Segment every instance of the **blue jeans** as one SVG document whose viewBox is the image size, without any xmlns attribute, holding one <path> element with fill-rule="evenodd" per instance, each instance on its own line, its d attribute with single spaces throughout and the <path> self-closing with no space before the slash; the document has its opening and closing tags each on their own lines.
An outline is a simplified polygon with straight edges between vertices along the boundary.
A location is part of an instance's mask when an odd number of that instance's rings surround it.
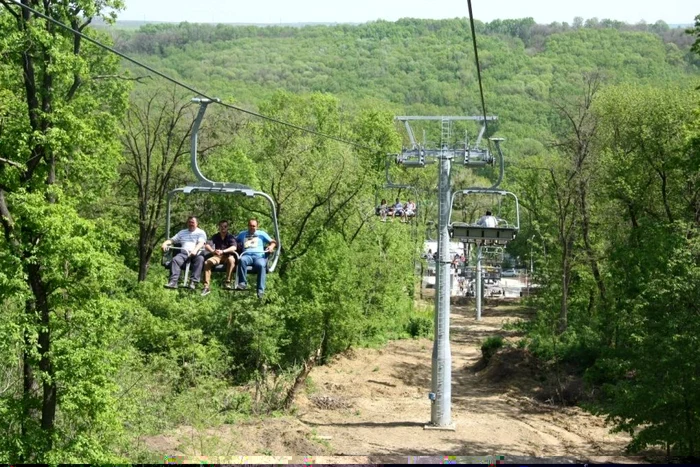
<svg viewBox="0 0 700 467">
<path fill-rule="evenodd" d="M 237 266 L 238 284 L 247 284 L 247 267 L 252 265 L 252 270 L 257 276 L 257 292 L 263 292 L 265 288 L 266 278 L 266 258 L 262 257 L 245 254 L 241 256 Z"/>
</svg>

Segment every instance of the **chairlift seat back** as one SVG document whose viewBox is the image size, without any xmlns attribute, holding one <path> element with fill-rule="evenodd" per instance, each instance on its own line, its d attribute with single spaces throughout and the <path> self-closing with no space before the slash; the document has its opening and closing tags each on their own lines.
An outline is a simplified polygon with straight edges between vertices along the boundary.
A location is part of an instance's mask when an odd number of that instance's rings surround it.
<svg viewBox="0 0 700 467">
<path fill-rule="evenodd" d="M 472 243 L 486 246 L 497 245 L 505 245 L 514 239 L 517 233 L 518 229 L 514 227 L 487 227 L 464 223 L 454 223 L 450 225 L 451 237 L 464 243 Z"/>
</svg>

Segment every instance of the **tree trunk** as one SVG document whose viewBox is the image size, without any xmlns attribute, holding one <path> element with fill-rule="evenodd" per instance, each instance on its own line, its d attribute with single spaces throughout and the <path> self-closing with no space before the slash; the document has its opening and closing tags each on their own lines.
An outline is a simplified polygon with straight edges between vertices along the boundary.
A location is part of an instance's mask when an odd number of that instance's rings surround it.
<svg viewBox="0 0 700 467">
<path fill-rule="evenodd" d="M 569 254 L 567 246 L 565 244 L 562 253 L 562 293 L 560 311 L 557 332 L 560 334 L 566 331 L 568 323 L 568 295 L 570 279 L 570 267 Z"/>
<path fill-rule="evenodd" d="M 21 431 L 22 439 L 28 439 L 29 432 L 28 425 L 35 421 L 38 423 L 39 415 L 36 405 L 36 398 L 39 388 L 34 374 L 33 365 L 35 364 L 29 350 L 33 344 L 29 330 L 25 328 L 24 339 L 24 348 L 22 357 L 23 383 L 22 409 L 23 415 L 21 421 Z M 31 299 L 26 301 L 25 306 L 25 313 L 29 322 L 33 322 L 35 317 L 35 310 L 34 303 Z M 30 452 L 29 456 L 20 458 L 21 463 L 29 463 L 35 460 L 34 456 Z"/>
<path fill-rule="evenodd" d="M 48 445 L 47 449 L 51 450 L 51 432 L 54 427 L 57 401 L 56 396 L 57 390 L 51 353 L 51 334 L 50 311 L 47 294 L 46 287 L 42 279 L 39 265 L 31 264 L 28 268 L 29 281 L 35 298 L 36 309 L 40 314 L 39 318 L 40 324 L 38 334 L 39 353 L 40 357 L 39 368 L 43 374 L 43 388 L 42 409 L 41 428 L 47 432 Z"/>
<path fill-rule="evenodd" d="M 138 253 L 139 257 L 138 274 L 138 282 L 142 282 L 146 280 L 147 275 L 150 265 L 150 261 L 153 253 L 153 249 L 150 245 L 149 239 L 144 236 L 140 236 L 139 242 Z"/>
<path fill-rule="evenodd" d="M 306 380 L 310 372 L 321 355 L 321 346 L 314 353 L 314 354 L 305 361 L 302 369 L 297 376 L 294 383 L 287 393 L 284 403 L 284 409 L 289 410 L 299 389 Z"/>
<path fill-rule="evenodd" d="M 590 240 L 590 219 L 589 217 L 585 187 L 580 187 L 580 195 L 582 223 L 582 235 L 584 242 L 585 249 L 588 260 L 602 303 L 606 304 L 606 288 L 601 275 L 598 262 Z"/>
</svg>

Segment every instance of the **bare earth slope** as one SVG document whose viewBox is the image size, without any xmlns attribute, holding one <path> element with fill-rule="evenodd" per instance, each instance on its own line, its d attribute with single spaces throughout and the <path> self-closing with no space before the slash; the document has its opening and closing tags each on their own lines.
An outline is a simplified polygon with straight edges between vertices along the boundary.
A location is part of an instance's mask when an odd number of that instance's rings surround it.
<svg viewBox="0 0 700 467">
<path fill-rule="evenodd" d="M 195 434 L 191 427 L 181 427 L 177 432 L 148 439 L 146 444 L 155 451 L 171 455 L 208 456 L 210 461 L 236 461 L 230 457 L 238 455 L 313 456 L 316 463 L 359 463 L 406 462 L 408 455 L 504 456 L 508 459 L 524 461 L 523 456 L 551 457 L 558 456 L 591 462 L 628 462 L 633 459 L 623 457 L 624 446 L 630 439 L 624 435 L 611 435 L 603 420 L 576 408 L 563 408 L 536 401 L 527 389 L 529 382 L 525 377 L 489 377 L 489 368 L 477 373 L 471 369 L 481 356 L 480 345 L 486 337 L 499 334 L 514 339 L 513 333 L 502 330 L 504 321 L 523 317 L 521 307 L 485 308 L 482 321 L 476 323 L 472 308 L 453 306 L 451 328 L 453 378 L 452 383 L 452 416 L 457 431 L 433 431 L 422 428 L 430 418 L 431 341 L 425 339 L 390 342 L 384 349 L 359 349 L 338 357 L 330 365 L 314 368 L 310 375 L 317 389 L 309 394 L 300 394 L 297 400 L 298 416 L 220 427 Z M 201 441 L 202 436 L 216 439 L 215 443 Z M 273 462 L 283 459 L 270 457 L 266 461 Z"/>
</svg>

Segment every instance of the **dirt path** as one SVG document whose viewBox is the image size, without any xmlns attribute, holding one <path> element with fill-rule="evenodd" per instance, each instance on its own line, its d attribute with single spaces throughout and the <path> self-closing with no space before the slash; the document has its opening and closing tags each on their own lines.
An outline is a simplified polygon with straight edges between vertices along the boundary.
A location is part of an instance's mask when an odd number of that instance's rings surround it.
<svg viewBox="0 0 700 467">
<path fill-rule="evenodd" d="M 225 453 L 219 448 L 206 452 L 178 441 L 192 436 L 192 428 L 184 427 L 171 435 L 170 453 L 186 455 L 229 456 L 237 454 L 284 456 L 314 455 L 317 463 L 361 463 L 406 462 L 407 456 L 470 456 L 503 455 L 523 462 L 523 456 L 551 457 L 556 456 L 596 462 L 630 462 L 623 455 L 624 446 L 630 440 L 624 435 L 611 435 L 603 420 L 575 408 L 563 408 L 536 401 L 523 386 L 523 381 L 495 383 L 470 369 L 481 357 L 480 344 L 486 337 L 499 334 L 509 339 L 517 338 L 514 333 L 502 330 L 503 322 L 524 317 L 522 308 L 511 306 L 497 308 L 485 307 L 482 322 L 476 322 L 471 308 L 453 306 L 451 319 L 453 376 L 452 385 L 452 418 L 456 425 L 456 431 L 423 430 L 432 409 L 427 395 L 430 390 L 432 342 L 426 339 L 396 341 L 381 349 L 360 349 L 336 358 L 330 365 L 314 368 L 310 376 L 313 390 L 300 394 L 297 400 L 298 416 L 217 428 L 209 433 L 229 446 Z M 151 446 L 162 452 L 164 436 Z"/>
</svg>

